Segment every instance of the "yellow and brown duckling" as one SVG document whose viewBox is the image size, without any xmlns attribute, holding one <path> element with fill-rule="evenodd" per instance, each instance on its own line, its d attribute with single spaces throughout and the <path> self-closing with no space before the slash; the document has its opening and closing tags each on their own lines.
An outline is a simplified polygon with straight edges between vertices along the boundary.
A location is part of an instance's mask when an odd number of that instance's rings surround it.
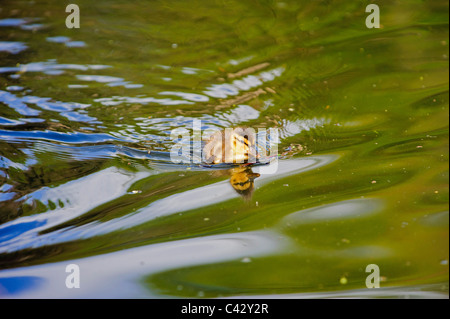
<svg viewBox="0 0 450 319">
<path fill-rule="evenodd" d="M 250 164 L 255 162 L 258 157 L 256 149 L 256 137 L 254 131 L 240 127 L 232 129 L 228 129 L 217 132 L 211 136 L 204 146 L 203 151 L 204 160 L 208 163 L 219 164 L 219 163 L 238 164 Z M 229 170 L 230 178 L 230 183 L 234 190 L 246 200 L 251 198 L 254 188 L 254 179 L 260 176 L 260 174 L 254 173 L 249 166 L 240 165 Z"/>
<path fill-rule="evenodd" d="M 238 126 L 237 128 L 220 131 L 212 135 L 206 143 L 203 149 L 204 154 L 204 158 L 207 163 L 212 163 L 216 164 L 221 163 L 253 163 L 258 156 L 255 145 L 256 138 L 254 132 Z"/>
</svg>

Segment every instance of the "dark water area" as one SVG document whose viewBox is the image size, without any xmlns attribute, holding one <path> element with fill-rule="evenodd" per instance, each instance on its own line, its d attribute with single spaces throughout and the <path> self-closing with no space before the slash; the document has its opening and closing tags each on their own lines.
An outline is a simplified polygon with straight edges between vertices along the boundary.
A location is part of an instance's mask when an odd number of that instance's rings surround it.
<svg viewBox="0 0 450 319">
<path fill-rule="evenodd" d="M 0 298 L 205 298 L 227 297 L 372 298 L 383 297 L 448 298 L 449 220 L 448 206 L 449 154 L 449 50 L 448 1 L 379 1 L 381 28 L 366 28 L 366 1 L 86 1 L 73 1 L 80 7 L 80 28 L 66 28 L 66 4 L 59 1 L 4 1 L 0 2 Z M 276 165 L 254 165 L 240 171 L 228 165 L 188 165 L 172 163 L 169 154 L 177 140 L 170 134 L 177 128 L 193 133 L 194 122 L 201 122 L 202 131 L 242 126 L 258 129 L 278 129 L 278 153 Z M 66 266 L 74 264 L 80 268 L 81 289 L 66 288 Z M 381 289 L 366 288 L 366 266 L 372 264 L 379 266 Z M 253 190 L 244 194 L 233 186 L 252 176 Z"/>
</svg>

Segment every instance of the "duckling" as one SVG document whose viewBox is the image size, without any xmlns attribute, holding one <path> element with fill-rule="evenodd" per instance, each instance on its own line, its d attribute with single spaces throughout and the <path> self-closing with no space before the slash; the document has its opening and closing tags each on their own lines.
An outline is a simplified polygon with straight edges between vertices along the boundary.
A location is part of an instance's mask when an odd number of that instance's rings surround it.
<svg viewBox="0 0 450 319">
<path fill-rule="evenodd" d="M 251 198 L 254 188 L 254 180 L 261 175 L 255 172 L 254 174 L 250 167 L 237 167 L 239 168 L 234 168 L 230 170 L 231 175 L 230 179 L 230 183 L 237 193 L 241 195 L 245 200 L 249 200 Z"/>
<path fill-rule="evenodd" d="M 203 151 L 204 158 L 206 162 L 215 164 L 222 163 L 249 163 L 253 161 L 258 157 L 255 146 L 255 136 L 254 131 L 239 127 L 238 127 L 226 132 L 225 130 L 217 132 L 211 136 L 204 146 Z"/>
</svg>

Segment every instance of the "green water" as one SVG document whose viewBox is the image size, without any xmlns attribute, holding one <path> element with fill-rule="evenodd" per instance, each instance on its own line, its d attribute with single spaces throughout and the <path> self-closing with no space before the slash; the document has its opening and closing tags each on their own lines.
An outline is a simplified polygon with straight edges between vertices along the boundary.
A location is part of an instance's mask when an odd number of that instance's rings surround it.
<svg viewBox="0 0 450 319">
<path fill-rule="evenodd" d="M 229 296 L 314 297 L 448 297 L 449 221 L 448 212 L 449 56 L 448 1 L 379 1 L 381 28 L 366 28 L 366 1 L 72 1 L 80 6 L 80 29 L 67 29 L 65 5 L 59 1 L 4 1 L 0 4 L 0 297 L 225 297 Z M 168 152 L 174 144 L 169 132 L 177 127 L 191 130 L 194 119 L 201 120 L 202 128 L 250 127 L 277 128 L 280 136 L 278 171 L 256 178 L 251 200 L 246 200 L 231 188 L 229 171 L 160 164 L 143 155 L 157 151 Z M 73 263 L 80 266 L 82 288 L 67 290 L 65 266 Z M 380 289 L 366 289 L 366 265 L 377 264 L 381 274 Z"/>
</svg>

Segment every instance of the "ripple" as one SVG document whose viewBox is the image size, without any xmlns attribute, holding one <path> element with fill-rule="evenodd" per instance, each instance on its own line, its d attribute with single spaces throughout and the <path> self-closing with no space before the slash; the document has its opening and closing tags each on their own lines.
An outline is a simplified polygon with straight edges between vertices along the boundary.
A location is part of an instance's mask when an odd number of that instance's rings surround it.
<svg viewBox="0 0 450 319">
<path fill-rule="evenodd" d="M 154 103 L 162 105 L 174 105 L 193 104 L 193 102 L 181 100 L 163 99 L 159 99 L 151 97 L 137 97 L 117 96 L 113 96 L 115 97 L 101 98 L 95 99 L 94 101 L 106 106 L 111 106 L 120 105 L 125 103 L 130 104 L 144 104 Z"/>
<path fill-rule="evenodd" d="M 64 112 L 60 114 L 65 117 L 69 120 L 71 121 L 78 122 L 92 123 L 92 124 L 96 123 L 100 124 L 102 122 L 98 121 L 96 117 L 92 117 L 86 114 L 81 113 L 81 111 L 79 112 Z"/>
<path fill-rule="evenodd" d="M 70 229 L 66 228 L 38 236 L 38 243 L 34 237 L 38 232 L 68 220 L 75 217 L 62 209 L 52 211 L 52 222 L 42 228 L 33 231 L 34 236 L 28 235 L 29 239 L 19 238 L 13 243 L 3 243 L 3 250 L 9 251 L 26 248 L 59 243 L 81 238 L 90 238 L 137 226 L 160 217 L 205 207 L 239 197 L 237 193 L 229 187 L 228 180 L 216 183 L 175 194 L 156 201 L 138 210 L 132 214 L 102 222 L 97 221 Z M 306 160 L 298 160 L 280 161 L 280 175 L 261 175 L 259 185 L 263 185 L 274 179 L 282 178 L 288 174 L 297 174 L 304 171 L 313 169 L 328 163 L 330 159 L 317 157 Z M 85 191 L 84 178 L 77 187 L 76 181 L 68 182 L 80 190 L 63 191 L 64 185 L 54 189 L 45 188 L 27 196 L 45 202 L 46 198 L 64 202 L 68 200 L 59 194 L 77 193 L 77 198 L 69 201 L 70 203 L 92 203 L 91 192 L 81 193 L 81 188 Z M 36 216 L 24 219 L 23 221 L 45 218 L 46 214 L 40 214 Z M 79 207 L 77 215 L 87 211 Z M 21 223 L 21 218 L 12 223 Z M 95 183 L 91 183 L 89 187 L 94 187 Z M 200 196 L 203 201 L 197 201 Z M 99 172 L 98 176 L 104 174 Z M 63 212 L 64 217 L 60 216 Z"/>
<path fill-rule="evenodd" d="M 144 86 L 141 84 L 134 84 L 128 81 L 124 81 L 124 79 L 122 78 L 110 76 L 98 75 L 76 75 L 76 78 L 82 81 L 86 81 L 102 83 L 107 83 L 105 84 L 111 87 L 122 86 L 126 88 L 140 88 Z M 109 105 L 101 102 L 110 101 L 110 103 L 114 103 L 114 98 L 110 99 L 106 98 L 101 98 L 103 99 L 98 99 L 102 104 L 107 105 Z M 108 104 L 111 105 L 116 105 L 114 104 Z"/>
<path fill-rule="evenodd" d="M 90 106 L 90 104 L 84 104 L 73 102 L 69 102 L 53 101 L 49 98 L 38 97 L 29 95 L 27 96 L 20 97 L 5 91 L 0 91 L 0 101 L 12 108 L 21 115 L 34 116 L 39 115 L 40 111 L 30 108 L 24 103 L 33 104 L 43 110 L 56 112 L 60 115 L 72 121 L 76 122 L 97 123 L 101 123 L 94 117 L 87 115 L 84 109 Z"/>
<path fill-rule="evenodd" d="M 38 236 L 39 232 L 79 216 L 90 210 L 119 196 L 127 194 L 128 189 L 135 181 L 148 175 L 148 173 L 141 172 L 135 174 L 131 174 L 113 167 L 89 175 L 53 188 L 45 187 L 24 196 L 16 200 L 31 203 L 35 201 L 47 204 L 49 200 L 63 203 L 63 205 L 53 210 L 35 215 L 23 217 L 4 224 L 0 225 L 0 233 L 8 237 L 12 229 L 24 229 L 20 232 L 14 231 L 15 235 L 8 240 L 2 240 L 0 243 L 0 250 L 5 251 L 10 251 L 27 247 L 37 247 L 51 242 L 55 243 L 55 239 L 52 234 Z M 21 227 L 20 225 L 30 225 L 30 223 L 38 223 L 36 227 Z M 71 232 L 59 235 L 66 239 L 71 233 Z M 41 240 L 36 241 L 37 237 Z"/>
<path fill-rule="evenodd" d="M 5 91 L 0 91 L 0 102 L 5 104 L 16 111 L 18 113 L 22 115 L 29 116 L 35 116 L 40 115 L 41 111 L 33 109 L 29 107 L 24 103 L 22 98 L 20 98 L 13 94 Z"/>
<path fill-rule="evenodd" d="M 53 111 L 58 112 L 71 111 L 78 106 L 75 106 L 77 105 L 71 103 L 55 102 L 48 102 L 49 98 L 36 98 L 40 100 L 34 102 L 37 106 L 45 110 Z M 24 99 L 29 102 L 31 101 L 31 100 L 27 98 Z M 35 98 L 37 97 L 33 97 L 33 99 Z"/>
<path fill-rule="evenodd" d="M 76 75 L 76 78 L 83 81 L 92 81 L 102 83 L 107 83 L 112 82 L 123 81 L 123 79 L 118 77 L 107 76 L 97 75 Z"/>
<path fill-rule="evenodd" d="M 215 98 L 226 98 L 231 95 L 236 95 L 239 93 L 239 89 L 234 86 L 230 84 L 216 84 L 209 87 L 209 90 L 202 92 L 209 96 Z"/>
<path fill-rule="evenodd" d="M 265 82 L 272 81 L 277 77 L 281 76 L 285 69 L 283 67 L 279 67 L 268 71 L 262 72 L 257 75 L 249 75 L 240 80 L 235 80 L 232 85 L 228 83 L 220 84 L 215 84 L 207 88 L 203 93 L 211 97 L 216 98 L 222 98 L 222 99 L 239 94 L 239 90 L 247 90 L 261 85 Z"/>
<path fill-rule="evenodd" d="M 46 121 L 45 119 L 37 118 L 20 118 L 21 121 L 28 123 L 42 123 Z"/>
<path fill-rule="evenodd" d="M 27 49 L 29 47 L 28 46 L 21 42 L 1 41 L 0 42 L 0 52 L 7 52 L 13 54 L 17 54 Z"/>
<path fill-rule="evenodd" d="M 14 131 L 0 130 L 0 137 L 5 140 L 12 141 L 31 141 L 39 139 L 43 140 L 76 144 L 91 143 L 98 143 L 115 141 L 119 140 L 119 139 L 108 134 L 100 133 L 92 133 L 90 134 L 77 132 L 71 133 L 66 133 L 51 131 Z"/>
<path fill-rule="evenodd" d="M 251 60 L 256 56 L 251 55 L 243 58 L 237 59 L 231 59 L 226 63 L 235 66 Z"/>
<path fill-rule="evenodd" d="M 48 37 L 47 36 L 46 41 L 50 42 L 59 43 L 65 43 L 70 41 L 71 39 L 69 37 L 63 36 L 54 36 L 52 37 Z"/>
<path fill-rule="evenodd" d="M 181 70 L 182 73 L 190 75 L 194 75 L 199 73 L 200 72 L 204 71 L 206 70 L 202 70 L 197 68 L 187 67 L 183 67 Z"/>
<path fill-rule="evenodd" d="M 219 129 L 235 125 L 258 118 L 261 113 L 248 105 L 239 105 L 224 111 L 218 111 L 213 114 L 205 114 L 199 117 L 179 116 L 167 118 L 167 117 L 162 118 L 156 117 L 148 118 L 140 117 L 135 119 L 137 125 L 145 131 L 148 130 L 154 131 L 155 130 L 160 131 L 165 133 L 170 131 L 175 128 L 185 128 L 188 130 L 192 130 L 194 121 L 201 121 L 201 128 L 204 132 L 209 129 Z"/>
<path fill-rule="evenodd" d="M 44 62 L 34 62 L 26 64 L 22 64 L 18 66 L 10 67 L 0 67 L 0 73 L 11 73 L 18 72 L 22 73 L 29 72 L 46 72 L 58 70 L 80 70 L 84 71 L 89 70 L 96 70 L 109 68 L 112 66 L 104 65 L 90 65 L 68 64 L 58 64 L 54 59 Z"/>
<path fill-rule="evenodd" d="M 16 193 L 15 192 L 11 192 L 7 193 L 0 192 L 0 202 L 4 201 L 5 202 L 12 200 L 16 195 Z M 1 237 L 1 233 L 0 235 Z"/>
<path fill-rule="evenodd" d="M 247 90 L 261 85 L 265 82 L 273 80 L 284 72 L 284 66 L 263 72 L 256 76 L 250 74 L 242 79 L 236 80 L 232 83 L 214 84 L 203 91 L 204 94 L 182 92 L 170 91 L 164 91 L 157 94 L 162 95 L 173 95 L 183 98 L 183 100 L 163 99 L 159 99 L 152 97 L 145 97 L 139 96 L 135 97 L 117 96 L 103 98 L 99 98 L 95 100 L 103 105 L 111 106 L 120 105 L 124 103 L 131 104 L 145 104 L 154 103 L 162 105 L 188 105 L 194 102 L 200 103 L 209 102 L 209 97 L 218 98 L 225 98 L 237 95 L 243 90 Z M 88 81 L 94 81 L 104 83 L 108 83 L 109 86 L 116 86 L 123 85 L 128 88 L 132 85 L 134 89 L 134 84 L 129 84 L 121 78 L 108 77 L 104 76 L 77 75 L 77 78 Z M 164 69 L 169 69 L 172 67 L 156 65 Z"/>
<path fill-rule="evenodd" d="M 44 266 L 34 266 L 3 270 L 0 274 L 0 282 L 17 277 L 25 278 L 29 276 L 42 280 L 46 284 L 41 286 L 39 290 L 30 290 L 24 289 L 13 297 L 28 298 L 97 298 L 101 297 L 112 298 L 126 297 L 127 298 L 151 296 L 151 291 L 142 288 L 140 281 L 145 277 L 155 273 L 172 269 L 223 262 L 276 254 L 285 250 L 291 244 L 289 239 L 271 231 L 254 231 L 229 234 L 213 235 L 156 244 L 85 258 L 48 264 Z M 83 289 L 67 289 L 63 284 L 67 275 L 64 270 L 67 265 L 73 263 L 78 265 L 82 271 Z"/>
<path fill-rule="evenodd" d="M 14 168 L 20 170 L 25 170 L 27 169 L 26 165 L 19 163 L 17 163 L 11 160 L 4 156 L 0 156 L 0 168 Z"/>
<path fill-rule="evenodd" d="M 81 47 L 85 47 L 87 46 L 85 42 L 83 41 L 68 41 L 70 42 L 65 42 L 65 46 L 70 47 L 78 48 Z"/>
<path fill-rule="evenodd" d="M 231 124 L 236 124 L 247 121 L 259 118 L 260 112 L 256 110 L 250 106 L 241 104 L 237 106 L 237 107 L 233 109 L 217 115 L 218 118 L 222 118 L 221 117 Z"/>
<path fill-rule="evenodd" d="M 20 27 L 21 25 L 29 23 L 29 22 L 33 20 L 29 18 L 8 18 L 4 19 L 0 19 L 0 27 Z"/>
<path fill-rule="evenodd" d="M 0 19 L 0 27 L 17 27 L 23 30 L 32 31 L 40 30 L 45 28 L 45 25 L 38 23 L 29 24 L 29 23 L 34 22 L 40 20 L 39 18 L 7 18 L 5 19 Z"/>
<path fill-rule="evenodd" d="M 288 216 L 284 217 L 281 223 L 295 225 L 315 223 L 320 223 L 324 221 L 340 220 L 348 219 L 368 217 L 380 211 L 383 206 L 379 200 L 373 199 L 353 199 L 330 204 L 304 210 L 289 214 Z"/>
<path fill-rule="evenodd" d="M 209 101 L 209 98 L 206 96 L 198 94 L 191 93 L 177 92 L 164 91 L 159 93 L 161 95 L 171 95 L 178 96 L 190 101 L 199 102 L 205 102 Z"/>
<path fill-rule="evenodd" d="M 331 120 L 324 118 L 313 118 L 311 119 L 301 119 L 293 121 L 285 119 L 282 120 L 280 129 L 279 130 L 279 136 L 282 140 L 287 138 L 301 133 L 305 131 L 309 131 L 312 129 L 322 127 L 328 124 L 330 124 Z"/>
<path fill-rule="evenodd" d="M 0 125 L 8 126 L 12 126 L 24 124 L 26 122 L 21 121 L 8 119 L 0 116 Z"/>
<path fill-rule="evenodd" d="M 33 248 L 60 243 L 82 238 L 90 238 L 120 230 L 127 229 L 140 225 L 157 218 L 212 205 L 239 197 L 237 193 L 229 187 L 228 181 L 223 181 L 168 196 L 158 200 L 136 211 L 132 214 L 102 222 L 97 221 L 72 228 L 65 228 L 38 235 L 42 231 L 57 226 L 84 214 L 91 209 L 127 193 L 131 184 L 140 179 L 149 176 L 149 172 L 130 173 L 114 168 L 110 168 L 53 188 L 44 187 L 17 200 L 26 202 L 39 201 L 45 204 L 48 200 L 65 204 L 49 212 L 20 218 L 4 224 L 0 226 L 0 232 L 7 233 L 10 226 L 35 221 L 45 221 L 45 223 L 22 234 L 18 234 L 14 239 L 0 243 L 0 251 L 14 251 L 29 248 Z M 274 179 L 282 178 L 288 174 L 295 174 L 327 164 L 330 159 L 318 157 L 314 158 L 310 157 L 306 160 L 296 160 L 280 161 L 279 175 L 262 175 L 258 185 L 262 185 Z M 105 149 L 98 150 L 106 155 L 116 151 L 105 145 Z M 50 144 L 37 147 L 39 151 L 49 151 L 48 147 L 52 148 L 56 147 Z M 92 191 L 100 187 L 101 191 Z M 148 158 L 148 153 L 142 155 Z M 197 201 L 200 196 L 203 201 Z M 61 152 L 56 148 L 55 152 Z"/>
<path fill-rule="evenodd" d="M 74 89 L 87 88 L 89 87 L 89 85 L 73 84 L 68 84 L 68 88 Z"/>
<path fill-rule="evenodd" d="M 10 86 L 6 87 L 6 90 L 14 92 L 18 91 L 22 91 L 24 88 L 20 86 Z"/>
<path fill-rule="evenodd" d="M 420 285 L 405 287 L 386 287 L 374 289 L 353 289 L 341 291 L 325 292 L 319 292 L 315 293 L 311 292 L 303 293 L 281 294 L 252 295 L 233 297 L 228 297 L 225 299 L 232 299 L 236 298 L 243 299 L 272 299 L 276 298 L 283 299 L 354 299 L 383 298 L 414 299 L 448 299 L 448 289 L 443 289 L 449 282 L 440 284 Z"/>
<path fill-rule="evenodd" d="M 34 32 L 38 30 L 41 30 L 46 28 L 46 25 L 37 23 L 33 23 L 35 24 L 25 24 L 20 26 L 20 29 L 25 30 L 33 31 Z"/>
<path fill-rule="evenodd" d="M 134 84 L 128 81 L 119 81 L 115 82 L 111 82 L 106 85 L 112 87 L 122 86 L 129 89 L 136 88 L 141 88 L 144 86 L 141 84 Z"/>
<path fill-rule="evenodd" d="M 69 102 L 53 101 L 49 98 L 45 98 L 33 96 L 29 96 L 19 97 L 11 93 L 4 91 L 0 91 L 0 101 L 12 108 L 21 115 L 34 116 L 39 115 L 40 111 L 28 107 L 25 103 L 34 104 L 41 109 L 48 111 L 58 112 L 62 116 L 72 121 L 94 123 L 101 123 L 94 117 L 87 115 L 83 109 L 87 108 L 91 104 L 84 104 L 73 102 Z"/>
</svg>

